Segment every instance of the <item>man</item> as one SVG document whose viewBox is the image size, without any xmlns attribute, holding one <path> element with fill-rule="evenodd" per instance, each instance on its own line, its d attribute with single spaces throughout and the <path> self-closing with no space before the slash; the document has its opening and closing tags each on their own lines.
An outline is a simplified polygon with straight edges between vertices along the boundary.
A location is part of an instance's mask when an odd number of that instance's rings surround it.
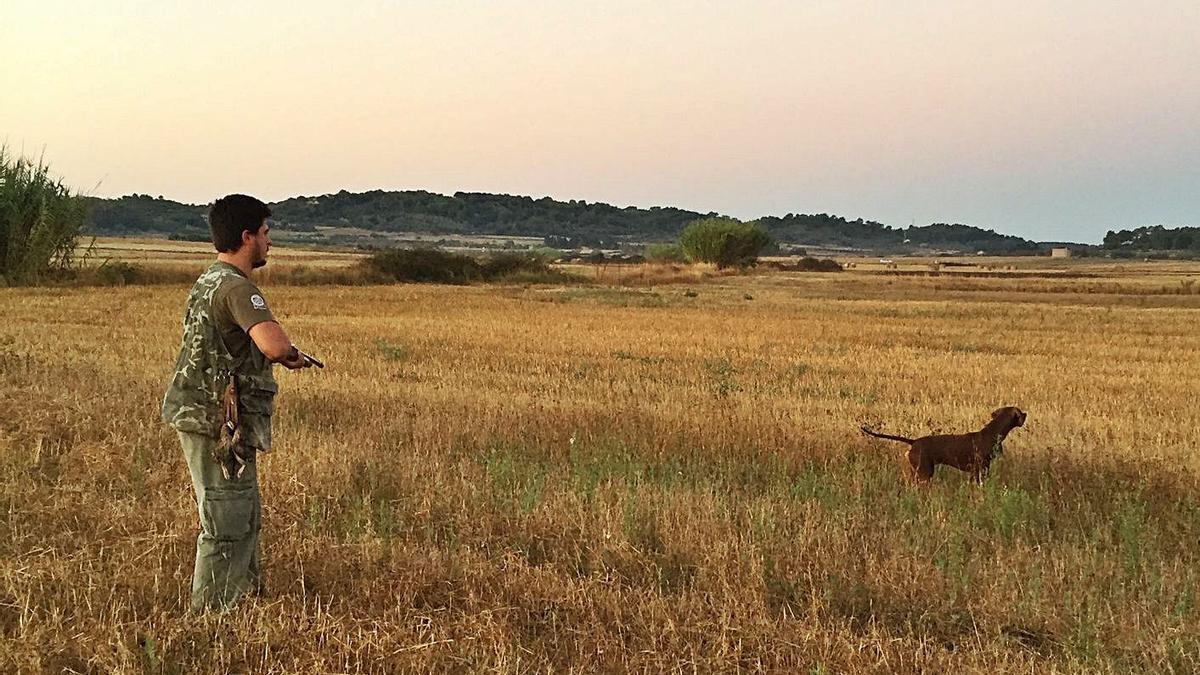
<svg viewBox="0 0 1200 675">
<path fill-rule="evenodd" d="M 294 346 L 273 315 L 262 293 L 250 279 L 252 270 L 265 265 L 271 242 L 269 235 L 271 210 L 257 198 L 234 194 L 217 200 L 210 209 L 209 222 L 218 259 L 196 280 L 187 300 L 181 348 L 162 408 L 163 419 L 177 431 L 186 458 L 198 506 L 201 530 L 197 543 L 191 602 L 192 610 L 229 609 L 245 592 L 262 593 L 264 582 L 259 543 L 261 506 L 254 455 L 271 448 L 271 418 L 277 386 L 271 369 L 275 362 L 293 370 L 308 367 L 314 363 Z M 214 457 L 214 452 L 230 447 L 218 444 L 226 424 L 237 431 L 232 446 L 239 463 L 233 472 Z"/>
</svg>

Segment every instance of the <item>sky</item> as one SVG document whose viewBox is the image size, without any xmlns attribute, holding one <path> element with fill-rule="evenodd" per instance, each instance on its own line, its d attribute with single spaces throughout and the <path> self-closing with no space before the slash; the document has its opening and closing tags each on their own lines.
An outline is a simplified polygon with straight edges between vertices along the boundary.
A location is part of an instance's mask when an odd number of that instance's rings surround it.
<svg viewBox="0 0 1200 675">
<path fill-rule="evenodd" d="M 92 196 L 147 194 L 201 204 L 233 191 L 268 199 L 369 189 L 496 192 L 641 206 L 672 206 L 745 218 L 792 213 L 828 213 L 900 226 L 956 221 L 1043 241 L 1098 242 L 1107 230 L 1146 225 L 1200 225 L 1200 1 L 1166 0 L 1144 3 L 1097 0 L 766 1 L 540 2 L 525 0 L 410 2 L 232 2 L 0 0 L 0 143 L 27 155 L 42 155 L 69 185 Z"/>
</svg>

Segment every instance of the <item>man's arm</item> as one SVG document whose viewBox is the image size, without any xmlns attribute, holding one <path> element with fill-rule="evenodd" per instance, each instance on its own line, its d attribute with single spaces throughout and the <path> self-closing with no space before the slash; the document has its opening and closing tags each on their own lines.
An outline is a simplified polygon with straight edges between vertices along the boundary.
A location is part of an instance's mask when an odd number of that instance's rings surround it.
<svg viewBox="0 0 1200 675">
<path fill-rule="evenodd" d="M 272 320 L 255 323 L 248 331 L 251 338 L 262 353 L 271 361 L 282 365 L 290 369 L 298 369 L 312 365 L 299 351 L 293 344 L 280 324 Z"/>
<path fill-rule="evenodd" d="M 216 311 L 247 333 L 259 350 L 273 363 L 279 363 L 290 369 L 306 367 L 307 361 L 295 347 L 272 313 L 258 288 L 245 279 L 236 279 L 221 285 L 213 299 Z"/>
</svg>

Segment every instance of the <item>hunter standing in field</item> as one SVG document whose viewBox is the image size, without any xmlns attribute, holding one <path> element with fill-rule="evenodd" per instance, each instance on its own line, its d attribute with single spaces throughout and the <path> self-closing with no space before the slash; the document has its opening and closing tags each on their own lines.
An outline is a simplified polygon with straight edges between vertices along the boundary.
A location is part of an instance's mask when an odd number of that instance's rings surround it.
<svg viewBox="0 0 1200 675">
<path fill-rule="evenodd" d="M 228 609 L 245 593 L 261 594 L 264 584 L 259 539 L 262 515 L 255 454 L 271 448 L 271 417 L 277 386 L 271 369 L 275 362 L 294 370 L 315 364 L 293 345 L 250 276 L 253 270 L 264 265 L 271 246 L 268 205 L 253 197 L 233 194 L 215 201 L 208 216 L 217 259 L 195 282 L 187 301 L 181 348 L 163 404 L 162 417 L 177 431 L 189 469 L 199 512 L 201 532 L 198 538 L 191 598 L 192 610 Z"/>
</svg>

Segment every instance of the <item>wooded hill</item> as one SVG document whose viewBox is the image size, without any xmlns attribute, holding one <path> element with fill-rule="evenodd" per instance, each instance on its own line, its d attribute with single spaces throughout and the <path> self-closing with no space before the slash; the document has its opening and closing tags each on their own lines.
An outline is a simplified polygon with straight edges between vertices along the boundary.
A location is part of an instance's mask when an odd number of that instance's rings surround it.
<svg viewBox="0 0 1200 675">
<path fill-rule="evenodd" d="M 1126 230 L 1109 231 L 1103 239 L 1103 247 L 1107 249 L 1145 251 L 1161 250 L 1166 251 L 1189 251 L 1200 254 L 1200 227 L 1189 227 L 1167 228 L 1161 225 L 1155 225 Z"/>
<path fill-rule="evenodd" d="M 426 232 L 435 234 L 541 236 L 554 247 L 601 246 L 612 247 L 625 242 L 662 242 L 675 240 L 689 221 L 712 215 L 671 207 L 617 207 L 604 203 L 496 194 L 459 192 L 449 196 L 422 191 L 374 191 L 354 194 L 343 190 L 337 194 L 291 198 L 271 205 L 280 232 L 315 232 L 321 226 L 358 228 L 372 232 Z M 758 219 L 775 241 L 784 244 L 848 247 L 884 251 L 927 249 L 998 253 L 1031 253 L 1044 248 L 1035 242 L 967 225 L 939 224 L 898 229 L 876 222 L 824 214 L 789 214 Z M 136 194 L 115 199 L 90 198 L 90 232 L 102 235 L 155 235 L 186 239 L 207 240 L 206 207 Z"/>
</svg>

